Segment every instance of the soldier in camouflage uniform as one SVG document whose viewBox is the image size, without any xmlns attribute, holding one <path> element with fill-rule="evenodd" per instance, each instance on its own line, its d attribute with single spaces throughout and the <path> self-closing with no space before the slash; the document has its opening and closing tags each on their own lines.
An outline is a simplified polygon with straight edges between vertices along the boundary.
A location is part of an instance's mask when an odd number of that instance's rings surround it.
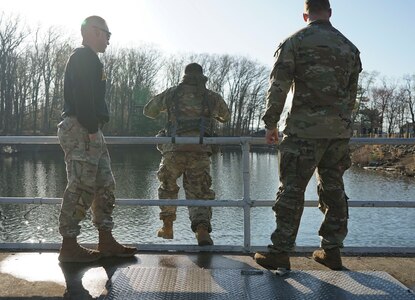
<svg viewBox="0 0 415 300">
<path fill-rule="evenodd" d="M 202 67 L 198 64 L 192 63 L 186 66 L 184 77 L 179 85 L 168 89 L 151 99 L 144 108 L 144 113 L 147 117 L 155 118 L 162 112 L 167 112 L 169 122 L 159 136 L 208 136 L 212 135 L 213 121 L 226 122 L 230 117 L 230 113 L 226 104 L 221 96 L 205 87 L 207 79 L 203 74 Z M 179 188 L 176 180 L 183 175 L 183 186 L 185 190 L 186 199 L 196 199 L 211 200 L 215 198 L 215 194 L 211 187 L 210 164 L 211 146 L 202 144 L 192 145 L 164 144 L 157 147 L 162 154 L 162 158 L 158 172 L 158 176 L 160 183 L 158 194 L 160 199 L 177 199 Z M 211 221 L 212 212 L 210 207 L 188 207 L 192 231 L 196 233 L 196 237 L 199 245 L 212 245 L 213 242 L 209 234 L 212 230 Z M 176 206 L 161 206 L 160 218 L 163 222 L 163 226 L 158 232 L 158 236 L 167 239 L 173 239 L 173 222 L 176 218 Z"/>
<path fill-rule="evenodd" d="M 115 183 L 111 169 L 109 155 L 101 129 L 102 125 L 109 121 L 109 115 L 105 99 L 105 88 L 106 80 L 104 70 L 97 53 L 103 53 L 109 43 L 110 34 L 105 20 L 97 16 L 91 16 L 84 21 L 81 27 L 83 46 L 75 49 L 68 60 L 65 72 L 63 121 L 58 124 L 58 135 L 61 147 L 64 150 L 68 184 L 64 192 L 59 222 L 59 230 L 63 238 L 59 258 L 60 262 L 89 262 L 97 260 L 102 256 L 115 256 L 126 257 L 133 256 L 137 249 L 130 247 L 125 247 L 116 242 L 111 233 L 113 226 L 112 213 L 115 201 L 114 193 Z M 98 251 L 81 247 L 77 241 L 77 237 L 80 232 L 79 222 L 84 219 L 90 207 L 92 206 L 93 222 L 99 231 L 99 238 Z"/>
<path fill-rule="evenodd" d="M 331 16 L 331 8 L 328 0 L 306 0 L 304 18 L 308 25 L 284 41 L 278 48 L 275 55 L 276 60 L 270 78 L 270 86 L 267 97 L 267 107 L 263 120 L 266 126 L 266 141 L 270 144 L 278 142 L 277 124 L 284 107 L 288 91 L 292 88 L 294 95 L 291 109 L 286 120 L 283 139 L 280 144 L 280 163 L 279 170 L 280 184 L 274 208 L 277 226 L 271 237 L 272 243 L 269 247 L 269 253 L 255 253 L 255 260 L 262 266 L 275 269 L 281 268 L 290 269 L 289 252 L 293 250 L 304 206 L 304 192 L 313 172 L 317 170 L 319 207 L 325 217 L 318 232 L 321 237 L 321 249 L 314 252 L 312 258 L 332 269 L 342 269 L 340 249 L 347 234 L 348 206 L 342 176 L 351 164 L 348 145 L 352 130 L 351 114 L 355 104 L 359 74 L 362 69 L 358 50 L 348 39 L 332 26 L 329 20 Z"/>
</svg>

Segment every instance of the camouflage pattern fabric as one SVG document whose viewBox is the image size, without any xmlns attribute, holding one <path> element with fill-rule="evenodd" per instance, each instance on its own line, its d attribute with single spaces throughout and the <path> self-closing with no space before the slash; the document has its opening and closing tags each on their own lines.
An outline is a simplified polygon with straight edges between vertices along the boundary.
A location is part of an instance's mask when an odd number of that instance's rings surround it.
<svg viewBox="0 0 415 300">
<path fill-rule="evenodd" d="M 328 21 L 316 19 L 287 39 L 279 46 L 275 54 L 275 62 L 270 78 L 270 85 L 267 96 L 267 108 L 263 118 L 266 128 L 271 130 L 275 129 L 285 105 L 288 91 L 292 88 L 293 99 L 285 124 L 283 140 L 280 145 L 280 185 L 274 209 L 276 217 L 277 227 L 271 236 L 272 243 L 269 247 L 271 251 L 291 251 L 294 246 L 304 206 L 304 195 L 306 187 L 313 173 L 317 168 L 318 182 L 319 208 L 325 216 L 319 232 L 322 239 L 321 246 L 326 249 L 341 247 L 347 234 L 347 225 L 348 211 L 342 176 L 350 165 L 348 144 L 352 131 L 351 116 L 356 100 L 358 77 L 362 69 L 358 49 Z"/>
<path fill-rule="evenodd" d="M 316 169 L 317 173 L 319 203 L 319 208 L 324 215 L 324 219 L 319 230 L 319 234 L 322 238 L 321 247 L 325 249 L 343 247 L 343 241 L 347 234 L 348 206 L 342 176 L 351 164 L 349 153 L 348 139 L 307 139 L 289 136 L 285 136 L 280 145 L 280 162 L 279 171 L 280 183 L 276 202 L 273 208 L 275 212 L 277 227 L 271 236 L 273 245 L 269 245 L 270 251 L 283 251 L 288 252 L 293 250 L 304 206 L 304 195 L 308 182 Z"/>
<path fill-rule="evenodd" d="M 110 158 L 102 132 L 98 130 L 96 141 L 90 141 L 87 130 L 81 126 L 75 117 L 66 117 L 62 122 L 58 124 L 58 137 L 62 148 L 65 154 L 65 159 L 68 183 L 64 192 L 60 216 L 59 217 L 59 228 L 60 234 L 64 237 L 76 237 L 80 232 L 79 222 L 85 218 L 87 212 L 91 207 L 93 218 L 93 223 L 98 229 L 109 230 L 113 229 L 113 221 L 111 216 L 113 211 L 115 200 L 114 194 L 115 186 L 115 181 L 111 169 L 110 162 Z"/>
<path fill-rule="evenodd" d="M 170 88 L 152 98 L 146 105 L 143 112 L 146 116 L 154 119 L 162 113 L 167 113 L 169 118 L 167 127 L 160 132 L 157 136 L 170 136 L 172 131 L 176 131 L 174 136 L 201 136 L 201 117 L 208 123 L 215 121 L 224 122 L 230 120 L 230 112 L 225 102 L 221 96 L 205 87 L 207 79 L 204 75 L 185 74 L 182 81 L 178 86 Z M 191 145 L 169 144 L 157 145 L 162 155 L 162 159 L 158 172 L 160 184 L 158 191 L 159 199 L 177 199 L 179 188 L 176 180 L 183 174 L 183 185 L 187 199 L 215 199 L 215 192 L 210 189 L 211 185 L 210 166 L 210 156 L 212 149 L 210 145 L 202 144 Z M 211 233 L 211 220 L 212 212 L 210 207 L 188 207 L 192 230 L 195 231 L 198 224 L 205 224 Z M 171 218 L 176 219 L 176 207 L 161 206 L 160 219 Z M 171 129 L 172 124 L 177 127 Z"/>
<path fill-rule="evenodd" d="M 177 101 L 177 110 L 169 114 L 170 119 L 167 123 L 178 123 L 176 136 L 189 136 L 198 137 L 200 134 L 200 126 L 199 122 L 202 115 L 209 123 L 214 120 L 224 123 L 230 119 L 230 112 L 223 98 L 218 94 L 210 90 L 206 89 L 204 85 L 207 79 L 205 76 L 194 76 L 184 75 L 183 81 L 178 86 L 170 88 L 152 98 L 146 105 L 143 112 L 148 117 L 154 119 L 162 113 L 167 113 L 174 105 L 173 101 Z M 210 145 L 196 145 L 164 144 L 157 147 L 163 153 L 171 151 L 192 151 L 213 153 Z M 160 132 L 158 136 L 171 136 L 169 132 L 171 128 L 166 128 Z M 206 100 L 206 104 L 202 103 Z"/>
<path fill-rule="evenodd" d="M 214 200 L 215 194 L 211 188 L 212 180 L 210 174 L 210 158 L 209 154 L 202 152 L 168 152 L 163 155 L 157 175 L 160 182 L 158 193 L 160 199 L 178 199 L 179 186 L 177 184 L 177 179 L 183 175 L 183 186 L 185 190 L 186 199 L 191 199 Z M 203 224 L 207 226 L 210 233 L 212 231 L 211 224 L 212 211 L 210 207 L 188 207 L 192 230 L 195 231 L 198 224 Z M 176 219 L 176 206 L 161 206 L 160 219 L 171 218 L 174 220 Z"/>
<path fill-rule="evenodd" d="M 288 91 L 292 88 L 294 95 L 291 108 L 287 118 L 284 134 L 308 138 L 349 138 L 352 132 L 351 115 L 356 99 L 358 76 L 361 70 L 361 65 L 358 49 L 327 21 L 318 20 L 313 22 L 284 41 L 278 48 L 275 55 L 276 60 L 270 78 L 270 86 L 267 97 L 267 108 L 263 119 L 268 129 L 272 129 L 276 127 L 284 107 Z"/>
</svg>

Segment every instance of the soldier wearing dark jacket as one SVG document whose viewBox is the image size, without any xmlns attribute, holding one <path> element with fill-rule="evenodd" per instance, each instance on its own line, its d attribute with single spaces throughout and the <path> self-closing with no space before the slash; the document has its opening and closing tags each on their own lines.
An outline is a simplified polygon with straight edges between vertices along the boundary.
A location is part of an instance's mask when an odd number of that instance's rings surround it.
<svg viewBox="0 0 415 300">
<path fill-rule="evenodd" d="M 109 121 L 109 115 L 105 99 L 105 91 L 106 77 L 97 53 L 104 53 L 109 43 L 110 34 L 105 20 L 97 16 L 91 16 L 84 21 L 81 27 L 83 46 L 74 50 L 67 63 L 65 72 L 63 121 L 58 124 L 58 135 L 61 147 L 65 153 L 65 159 L 68 183 L 64 192 L 59 222 L 59 231 L 63 238 L 59 256 L 60 262 L 89 262 L 97 260 L 102 256 L 115 256 L 124 257 L 133 256 L 136 252 L 137 248 L 121 246 L 112 236 L 113 223 L 112 216 L 115 200 L 114 193 L 115 183 L 111 168 L 110 158 L 101 129 L 103 125 Z M 93 216 L 93 223 L 99 231 L 99 242 L 97 250 L 85 248 L 78 244 L 77 237 L 80 233 L 80 222 L 85 218 L 87 211 L 91 208 Z"/>
<path fill-rule="evenodd" d="M 182 82 L 177 86 L 168 89 L 151 99 L 144 108 L 144 114 L 151 118 L 155 118 L 162 112 L 167 112 L 168 122 L 160 135 L 167 136 L 196 136 L 200 137 L 212 135 L 213 121 L 226 122 L 230 117 L 230 113 L 224 100 L 220 95 L 206 88 L 207 77 L 203 75 L 202 67 L 198 64 L 193 63 L 186 66 Z M 160 199 L 177 199 L 179 188 L 176 180 L 183 175 L 183 184 L 187 199 L 198 199 L 211 200 L 215 198 L 215 192 L 211 189 L 210 162 L 210 156 L 212 152 L 210 145 L 199 144 L 193 145 L 166 144 L 157 146 L 162 154 L 162 159 L 158 172 L 158 176 L 160 183 L 158 194 Z M 195 233 L 199 245 L 212 245 L 213 242 L 209 234 L 212 230 L 211 221 L 212 212 L 210 207 L 189 207 L 189 213 L 192 229 Z M 158 236 L 167 239 L 173 239 L 173 223 L 176 218 L 176 206 L 161 206 L 160 218 L 163 222 L 163 226 L 158 232 Z"/>
<path fill-rule="evenodd" d="M 109 112 L 105 101 L 106 81 L 105 74 L 103 70 L 103 66 L 96 53 L 88 46 L 82 46 L 74 50 L 69 59 L 66 67 L 64 81 L 64 102 L 63 117 L 68 117 L 75 116 L 80 124 L 92 134 L 98 132 L 98 128 L 109 121 Z"/>
<path fill-rule="evenodd" d="M 321 250 L 316 250 L 313 254 L 314 259 L 332 269 L 342 269 L 340 249 L 347 234 L 348 207 L 343 181 L 343 174 L 350 166 L 348 143 L 352 132 L 351 114 L 355 104 L 358 80 L 361 67 L 358 49 L 330 23 L 331 11 L 329 0 L 306 0 L 304 18 L 308 25 L 284 41 L 278 48 L 275 55 L 275 62 L 270 78 L 270 86 L 267 97 L 267 107 L 263 118 L 266 128 L 266 141 L 270 144 L 278 142 L 277 125 L 284 107 L 288 91 L 292 88 L 294 96 L 283 132 L 284 136 L 280 146 L 280 163 L 279 170 L 280 184 L 274 209 L 276 217 L 277 227 L 271 236 L 272 243 L 269 247 L 269 253 L 256 253 L 255 260 L 263 266 L 276 269 L 281 268 L 290 269 L 289 253 L 293 250 L 304 206 L 304 192 L 313 173 L 317 169 L 319 207 L 325 216 L 319 231 L 321 238 Z"/>
</svg>

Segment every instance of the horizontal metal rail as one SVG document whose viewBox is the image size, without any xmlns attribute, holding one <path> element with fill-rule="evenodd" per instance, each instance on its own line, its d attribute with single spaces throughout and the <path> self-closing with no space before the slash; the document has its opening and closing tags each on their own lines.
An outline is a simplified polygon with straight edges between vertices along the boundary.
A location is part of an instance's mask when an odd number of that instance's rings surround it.
<svg viewBox="0 0 415 300">
<path fill-rule="evenodd" d="M 242 246 L 216 245 L 212 246 L 201 246 L 186 244 L 136 244 L 132 243 L 127 245 L 137 247 L 140 252 L 162 252 L 177 253 L 181 252 L 190 253 L 205 252 L 216 253 L 254 253 L 259 251 L 268 252 L 268 246 L 251 246 L 248 252 L 246 248 Z M 345 247 L 340 251 L 346 255 L 379 255 L 392 256 L 400 255 L 405 256 L 409 255 L 411 256 L 415 255 L 415 247 Z M 0 250 L 15 251 L 57 251 L 61 248 L 61 243 L 46 243 L 41 242 L 37 243 L 0 243 Z M 296 246 L 293 252 L 298 254 L 311 253 L 316 250 L 316 246 Z M 97 244 L 87 243 L 81 243 L 83 246 L 91 248 L 96 248 Z"/>
<path fill-rule="evenodd" d="M 160 200 L 146 199 L 116 199 L 116 204 L 119 206 L 161 206 L 165 205 L 172 206 L 193 206 L 197 207 L 200 206 L 223 207 L 243 207 L 246 205 L 243 200 L 203 200 L 181 199 L 164 199 Z M 415 201 L 410 200 L 406 201 L 372 201 L 356 200 L 350 201 L 349 199 L 348 204 L 349 207 L 387 208 L 415 208 Z M 35 205 L 61 204 L 62 198 L 27 197 L 26 197 L 0 197 L 0 204 L 37 204 Z M 252 200 L 249 204 L 250 207 L 270 207 L 275 204 L 275 200 Z M 307 200 L 303 203 L 305 207 L 318 207 L 318 200 Z"/>
<path fill-rule="evenodd" d="M 167 144 L 172 142 L 172 138 L 168 137 L 146 137 L 126 136 L 122 137 L 116 136 L 105 137 L 107 144 L 119 145 L 150 144 Z M 59 142 L 57 136 L 0 136 L 0 144 L 7 145 L 32 144 L 44 145 L 49 144 L 58 144 Z M 350 144 L 377 145 L 381 144 L 396 145 L 415 145 L 415 138 L 351 138 Z M 204 144 L 233 144 L 235 145 L 243 143 L 256 144 L 265 144 L 265 140 L 264 137 L 206 137 L 202 139 Z M 176 137 L 174 142 L 178 144 L 199 144 L 199 137 Z"/>
<path fill-rule="evenodd" d="M 185 206 L 237 207 L 243 208 L 244 214 L 244 241 L 243 246 L 221 245 L 199 247 L 194 245 L 156 244 L 136 244 L 141 251 L 156 251 L 197 252 L 201 251 L 218 252 L 242 252 L 249 253 L 257 251 L 267 251 L 267 246 L 253 246 L 250 239 L 251 221 L 250 210 L 254 207 L 269 207 L 274 204 L 274 200 L 251 200 L 250 193 L 249 147 L 253 144 L 265 144 L 265 137 L 205 137 L 202 143 L 207 144 L 240 145 L 242 149 L 242 156 L 243 166 L 242 170 L 243 182 L 243 198 L 235 200 L 222 200 L 208 201 L 204 200 L 166 199 L 161 200 L 143 199 L 116 199 L 117 205 L 124 206 L 132 205 L 137 206 L 158 206 L 162 205 Z M 106 137 L 106 143 L 114 145 L 136 145 L 165 144 L 174 142 L 178 144 L 199 144 L 199 137 L 176 137 L 174 141 L 168 137 L 112 137 Z M 57 136 L 0 136 L 0 145 L 45 145 L 58 144 Z M 348 247 L 343 250 L 344 253 L 355 254 L 367 253 L 372 254 L 385 253 L 398 254 L 415 254 L 415 247 Z M 0 249 L 4 250 L 37 251 L 54 251 L 59 249 L 60 243 L 40 243 L 0 243 Z M 360 201 L 349 201 L 349 207 L 410 208 L 415 208 L 415 201 Z M 61 204 L 62 198 L 28 197 L 0 197 L 0 204 Z M 415 145 L 415 138 L 352 138 L 350 144 L 364 144 Z M 296 253 L 312 252 L 316 247 L 305 246 L 307 247 L 296 247 Z M 305 207 L 316 207 L 319 202 L 314 200 L 306 200 Z"/>
<path fill-rule="evenodd" d="M 171 137 L 145 137 L 127 136 L 123 137 L 113 136 L 105 137 L 105 139 L 107 144 L 120 145 L 134 145 L 167 144 L 173 141 Z M 0 136 L 0 144 L 12 145 L 25 144 L 59 144 L 57 136 Z M 265 144 L 265 141 L 263 137 L 203 137 L 203 144 L 228 144 L 239 145 L 242 143 L 248 142 L 251 144 Z M 200 144 L 200 137 L 175 137 L 174 143 L 181 144 Z"/>
</svg>

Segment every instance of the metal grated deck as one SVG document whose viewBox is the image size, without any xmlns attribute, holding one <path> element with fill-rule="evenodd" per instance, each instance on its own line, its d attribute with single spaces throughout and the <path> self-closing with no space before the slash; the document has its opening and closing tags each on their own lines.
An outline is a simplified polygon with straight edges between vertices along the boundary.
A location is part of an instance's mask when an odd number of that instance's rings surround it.
<svg viewBox="0 0 415 300">
<path fill-rule="evenodd" d="M 280 277 L 271 272 L 253 269 L 212 269 L 186 268 L 164 268 L 129 266 L 131 267 L 118 269 L 112 278 L 112 283 L 108 295 L 105 299 L 109 300 L 132 299 L 187 299 L 191 300 L 208 299 L 233 299 L 237 300 L 248 299 L 264 300 L 269 299 L 305 299 L 309 300 L 316 299 L 320 300 L 345 299 L 386 299 L 415 299 L 415 294 L 391 276 L 385 272 L 367 271 L 361 272 L 343 271 L 339 272 L 331 271 L 292 271 L 288 275 Z"/>
</svg>

